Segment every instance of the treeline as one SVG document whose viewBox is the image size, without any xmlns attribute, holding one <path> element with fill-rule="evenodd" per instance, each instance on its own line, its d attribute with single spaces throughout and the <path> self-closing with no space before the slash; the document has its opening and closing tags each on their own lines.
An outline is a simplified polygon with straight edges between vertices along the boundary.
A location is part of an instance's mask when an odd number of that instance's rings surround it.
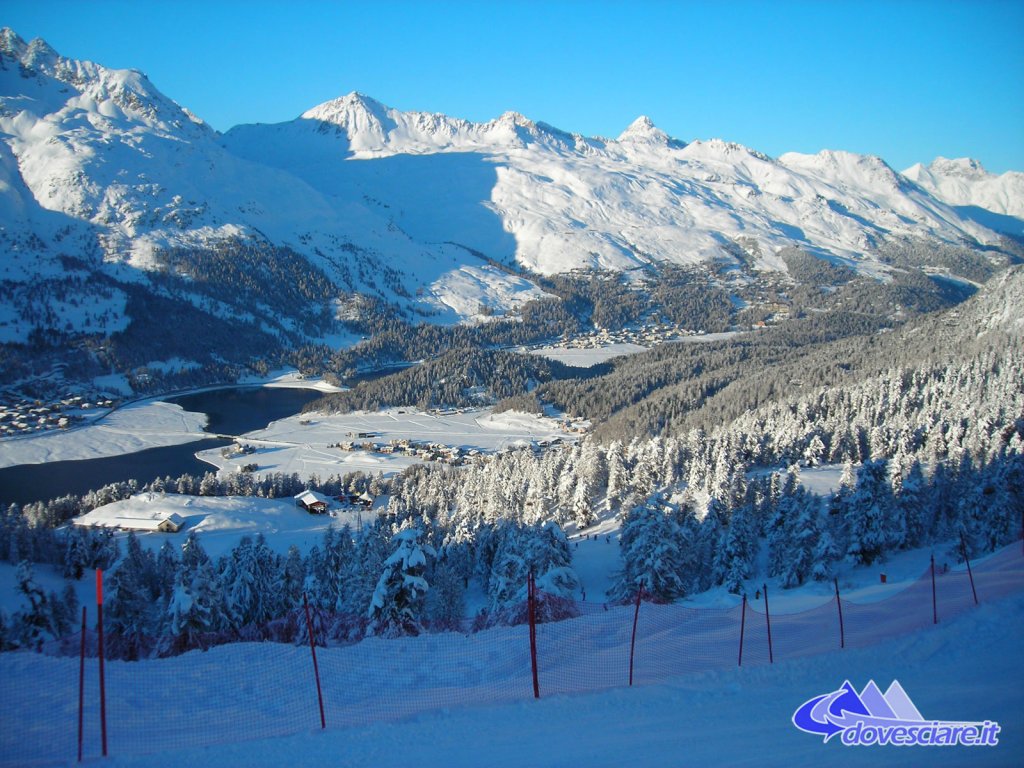
<svg viewBox="0 0 1024 768">
<path fill-rule="evenodd" d="M 1018 453 L 982 465 L 966 454 L 957 462 L 941 461 L 927 471 L 918 459 L 906 464 L 873 458 L 856 467 L 848 462 L 838 491 L 825 500 L 802 487 L 799 467 L 751 479 L 739 498 L 710 497 L 701 516 L 692 505 L 673 503 L 664 492 L 656 493 L 624 516 L 620 540 L 622 567 L 609 594 L 616 601 L 630 601 L 641 588 L 649 599 L 670 601 L 721 585 L 740 595 L 754 577 L 776 577 L 785 589 L 813 580 L 831 580 L 839 563 L 870 564 L 900 550 L 917 548 L 936 542 L 953 542 L 939 558 L 962 563 L 961 534 L 969 557 L 988 552 L 1019 537 L 1020 515 L 1024 507 L 1024 466 Z M 767 564 L 762 572 L 758 564 L 763 558 Z"/>
<path fill-rule="evenodd" d="M 897 267 L 916 269 L 943 269 L 954 275 L 978 283 L 984 283 L 1009 266 L 1022 263 L 1021 254 L 1013 254 L 1021 245 L 1006 237 L 1000 250 L 990 249 L 985 251 L 924 240 L 919 238 L 891 238 L 878 249 L 878 253 L 884 262 Z"/>
<path fill-rule="evenodd" d="M 385 377 L 361 382 L 350 390 L 329 394 L 307 404 L 303 411 L 347 412 L 357 410 L 377 410 L 389 407 L 402 406 L 424 409 L 479 406 L 530 391 L 542 382 L 580 373 L 557 362 L 538 356 L 500 351 L 485 351 L 473 348 L 450 350 L 436 358 Z"/>
<path fill-rule="evenodd" d="M 477 629 L 526 621 L 526 579 L 532 571 L 545 595 L 539 606 L 541 621 L 572 615 L 571 593 L 580 583 L 571 568 L 569 544 L 556 524 L 527 526 L 505 522 L 477 529 L 471 542 L 419 515 L 394 511 L 359 529 L 327 527 L 321 542 L 304 555 L 293 545 L 283 556 L 270 548 L 261 534 L 244 538 L 229 552 L 216 560 L 206 553 L 199 538 L 191 534 L 180 548 L 166 542 L 157 553 L 143 547 L 133 533 L 128 535 L 122 557 L 112 536 L 77 527 L 61 531 L 63 546 L 60 565 L 69 580 L 81 579 L 86 569 L 107 569 L 104 617 L 108 656 L 130 660 L 178 654 L 188 650 L 239 641 L 309 642 L 309 625 L 318 644 L 352 643 L 368 636 L 393 637 L 445 630 Z M 0 650 L 37 647 L 72 634 L 78 606 L 71 584 L 61 594 L 45 592 L 36 584 L 31 564 L 26 559 L 18 564 L 16 588 L 23 607 L 11 616 L 0 610 Z M 471 621 L 466 619 L 465 591 L 474 577 L 482 583 L 489 602 Z M 307 596 L 312 619 L 307 625 L 303 597 Z"/>
<path fill-rule="evenodd" d="M 847 386 L 880 374 L 897 358 L 910 367 L 938 359 L 946 361 L 975 353 L 973 334 L 965 335 L 944 315 L 909 315 L 907 321 L 893 329 L 886 314 L 835 311 L 811 314 L 766 329 L 721 342 L 663 345 L 652 350 L 612 361 L 612 372 L 582 381 L 558 381 L 539 387 L 536 398 L 576 416 L 600 422 L 595 432 L 605 441 L 640 435 L 677 434 L 696 427 L 711 428 L 771 402 L 820 387 Z M 1007 343 L 1000 339 L 986 343 L 997 346 Z"/>
</svg>

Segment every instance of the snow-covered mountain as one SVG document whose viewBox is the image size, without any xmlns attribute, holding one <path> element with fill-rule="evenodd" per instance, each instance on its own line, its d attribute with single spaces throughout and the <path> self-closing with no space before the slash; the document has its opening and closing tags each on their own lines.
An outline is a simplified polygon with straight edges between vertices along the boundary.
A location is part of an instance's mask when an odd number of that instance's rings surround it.
<svg viewBox="0 0 1024 768">
<path fill-rule="evenodd" d="M 151 286 L 156 275 L 180 277 L 172 297 L 205 279 L 203 298 L 188 299 L 214 316 L 257 324 L 270 334 L 297 333 L 302 320 L 268 313 L 264 296 L 226 284 L 218 296 L 208 283 L 228 267 L 205 269 L 202 253 L 233 253 L 245 242 L 297 254 L 287 280 L 303 287 L 302 302 L 343 305 L 356 293 L 368 294 L 435 322 L 451 322 L 507 310 L 542 293 L 528 275 L 590 268 L 627 270 L 665 263 L 689 265 L 742 255 L 758 269 L 786 269 L 777 252 L 792 245 L 872 273 L 884 270 L 873 251 L 887 239 L 907 236 L 957 244 L 996 244 L 1000 236 L 873 157 L 839 152 L 773 157 L 721 140 L 683 142 L 670 137 L 642 116 L 615 139 L 582 137 L 510 112 L 483 124 L 425 112 L 399 112 L 357 92 L 316 106 L 289 123 L 239 126 L 221 135 L 157 90 L 142 73 L 63 58 L 40 39 L 27 43 L 7 28 L 0 35 L 0 243 L 7 255 L 0 264 L 0 280 L 10 281 L 0 306 L 0 341 L 25 341 L 34 329 L 88 328 L 103 334 L 126 328 L 133 316 L 124 285 Z M 77 305 L 67 305 L 62 290 L 31 294 L 26 287 L 70 274 L 80 281 Z M 31 316 L 41 300 L 54 308 L 46 317 Z M 260 268 L 270 282 L 275 266 L 265 261 Z M 311 296 L 311 285 L 334 287 Z"/>
<path fill-rule="evenodd" d="M 989 172 L 976 160 L 968 158 L 950 159 L 939 157 L 926 166 L 920 163 L 914 165 L 904 171 L 904 175 L 937 197 L 953 205 L 973 205 L 997 213 L 1024 218 L 1024 172 L 1008 171 L 1000 175 Z"/>
<path fill-rule="evenodd" d="M 1017 235 L 1024 234 L 1024 172 L 1008 171 L 1000 175 L 989 172 L 976 160 L 968 158 L 950 159 L 939 157 L 926 166 L 918 163 L 903 171 L 904 175 L 935 197 L 957 208 L 959 213 L 997 230 Z"/>
</svg>

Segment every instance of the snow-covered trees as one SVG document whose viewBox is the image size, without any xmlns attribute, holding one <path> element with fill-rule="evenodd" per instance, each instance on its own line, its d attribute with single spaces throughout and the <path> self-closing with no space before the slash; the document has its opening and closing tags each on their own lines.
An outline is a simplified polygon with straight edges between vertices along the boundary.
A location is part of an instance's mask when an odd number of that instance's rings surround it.
<svg viewBox="0 0 1024 768">
<path fill-rule="evenodd" d="M 221 571 L 220 578 L 223 588 L 227 620 L 233 628 L 238 629 L 250 625 L 264 625 L 284 612 L 285 606 L 282 599 L 280 558 L 268 548 L 262 534 L 257 534 L 254 542 L 245 536 L 227 558 Z"/>
<path fill-rule="evenodd" d="M 151 551 L 142 548 L 136 536 L 132 532 L 128 537 L 126 553 L 106 580 L 108 597 L 104 616 L 110 632 L 110 646 L 113 654 L 128 659 L 137 659 L 147 655 L 160 628 L 160 614 L 166 609 L 162 600 L 156 560 Z"/>
<path fill-rule="evenodd" d="M 35 581 L 31 564 L 24 560 L 18 564 L 15 576 L 17 594 L 27 603 L 22 611 L 15 615 L 19 643 L 24 646 L 33 647 L 44 639 L 50 639 L 56 636 L 50 603 L 45 592 Z"/>
<path fill-rule="evenodd" d="M 846 520 L 849 539 L 846 553 L 855 563 L 871 564 L 885 552 L 896 548 L 903 543 L 905 536 L 903 521 L 898 513 L 890 479 L 887 460 L 881 459 L 864 462 L 857 474 L 856 487 L 847 503 Z"/>
<path fill-rule="evenodd" d="M 609 592 L 609 598 L 614 601 L 628 601 L 634 598 L 640 588 L 653 599 L 661 601 L 672 601 L 686 594 L 687 588 L 683 573 L 682 532 L 673 515 L 672 510 L 666 510 L 662 501 L 656 498 L 630 510 L 623 525 L 620 541 L 622 568 Z"/>
<path fill-rule="evenodd" d="M 799 586 L 811 576 L 814 568 L 820 533 L 821 499 L 806 491 L 799 483 L 798 473 L 794 467 L 788 472 L 780 495 L 769 518 L 768 529 L 768 546 L 769 552 L 768 575 L 778 577 L 783 587 Z"/>
<path fill-rule="evenodd" d="M 168 608 L 167 635 L 164 640 L 164 650 L 178 651 L 189 648 L 204 647 L 209 641 L 206 636 L 223 628 L 225 611 L 221 585 L 211 560 L 192 531 L 182 548 L 182 558 L 176 575 L 173 592 Z"/>
<path fill-rule="evenodd" d="M 424 577 L 429 557 L 436 557 L 436 551 L 422 541 L 423 533 L 418 528 L 410 527 L 396 533 L 391 539 L 395 550 L 384 562 L 384 568 L 371 599 L 368 613 L 369 623 L 368 634 L 385 637 L 420 634 L 423 630 L 423 604 L 429 585 Z"/>
</svg>

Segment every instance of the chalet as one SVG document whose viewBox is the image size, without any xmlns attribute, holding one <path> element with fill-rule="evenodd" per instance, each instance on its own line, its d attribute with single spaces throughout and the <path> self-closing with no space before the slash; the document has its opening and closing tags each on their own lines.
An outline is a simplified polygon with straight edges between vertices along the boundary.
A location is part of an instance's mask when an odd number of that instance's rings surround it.
<svg viewBox="0 0 1024 768">
<path fill-rule="evenodd" d="M 179 532 L 184 525 L 185 521 L 181 516 L 176 513 L 171 513 L 161 519 L 158 523 L 157 530 L 166 533 L 174 533 Z"/>
<path fill-rule="evenodd" d="M 366 492 L 359 494 L 349 494 L 344 498 L 347 504 L 354 507 L 362 507 L 368 509 L 373 506 L 374 497 Z"/>
<path fill-rule="evenodd" d="M 141 512 L 137 514 L 122 515 L 97 522 L 75 522 L 77 524 L 89 527 L 111 527 L 125 531 L 148 532 L 177 533 L 185 526 L 186 520 L 180 515 L 176 513 L 159 512 L 154 514 L 148 514 Z"/>
<path fill-rule="evenodd" d="M 306 490 L 295 496 L 296 505 L 312 514 L 326 514 L 330 505 L 330 498 L 311 490 Z"/>
</svg>

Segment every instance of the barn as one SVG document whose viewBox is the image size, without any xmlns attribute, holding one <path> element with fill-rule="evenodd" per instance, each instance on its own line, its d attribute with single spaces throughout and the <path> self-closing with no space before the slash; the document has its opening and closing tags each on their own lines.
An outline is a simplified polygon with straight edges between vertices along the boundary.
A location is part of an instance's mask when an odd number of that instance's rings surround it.
<svg viewBox="0 0 1024 768">
<path fill-rule="evenodd" d="M 328 511 L 330 504 L 330 499 L 324 495 L 308 489 L 294 496 L 297 505 L 312 514 L 324 514 Z"/>
</svg>

